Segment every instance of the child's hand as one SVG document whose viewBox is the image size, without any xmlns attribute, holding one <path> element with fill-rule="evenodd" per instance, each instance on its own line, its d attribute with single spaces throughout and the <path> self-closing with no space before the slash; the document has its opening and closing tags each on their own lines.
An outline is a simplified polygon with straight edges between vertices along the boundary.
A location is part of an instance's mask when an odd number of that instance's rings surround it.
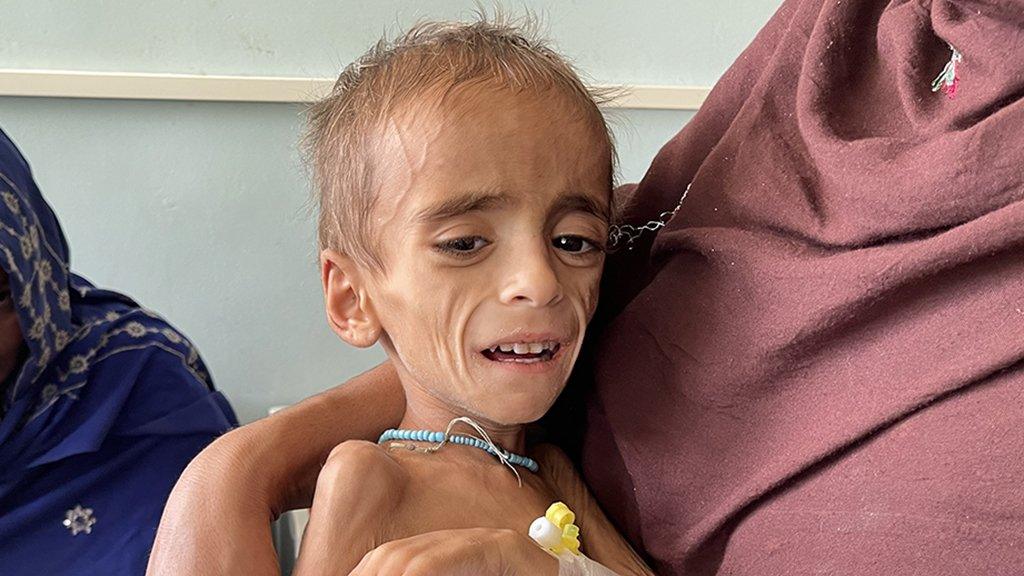
<svg viewBox="0 0 1024 576">
<path fill-rule="evenodd" d="M 484 528 L 436 531 L 386 543 L 367 553 L 349 576 L 392 576 L 443 575 L 488 576 L 493 575 L 512 576 L 516 575 L 529 576 L 557 575 L 559 571 L 558 561 L 530 540 L 527 535 L 511 530 Z"/>
</svg>

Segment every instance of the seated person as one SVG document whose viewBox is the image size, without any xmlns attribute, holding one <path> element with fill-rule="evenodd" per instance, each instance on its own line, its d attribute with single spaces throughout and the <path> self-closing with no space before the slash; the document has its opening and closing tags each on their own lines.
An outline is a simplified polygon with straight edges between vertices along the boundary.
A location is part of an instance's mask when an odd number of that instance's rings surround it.
<svg viewBox="0 0 1024 576">
<path fill-rule="evenodd" d="M 81 574 L 136 575 L 143 573 L 167 496 L 189 461 L 219 435 L 238 425 L 233 411 L 213 385 L 195 347 L 166 321 L 122 294 L 98 288 L 70 271 L 68 246 L 55 215 L 38 190 L 26 162 L 12 142 L 0 130 L 0 568 L 2 574 Z"/>
<path fill-rule="evenodd" d="M 330 541 L 329 554 L 311 561 L 300 552 L 296 574 L 375 574 L 391 561 L 387 542 L 442 529 L 465 529 L 471 538 L 502 538 L 516 541 L 538 574 L 583 568 L 599 574 L 649 572 L 601 513 L 563 455 L 553 447 L 541 449 L 528 444 L 525 425 L 543 417 L 565 386 L 595 308 L 613 204 L 613 151 L 610 135 L 594 97 L 566 62 L 546 46 L 508 25 L 481 23 L 422 23 L 393 43 L 378 45 L 342 73 L 332 94 L 312 109 L 309 139 L 319 193 L 322 278 L 330 326 L 346 343 L 363 348 L 380 342 L 393 364 L 407 399 L 399 429 L 386 432 L 378 443 L 350 440 L 335 448 L 335 464 L 321 475 L 303 542 Z M 530 524 L 559 500 L 588 513 L 574 521 L 582 531 L 582 549 L 593 559 L 553 546 L 558 558 L 528 538 Z M 325 500 L 340 514 L 318 515 L 316 505 Z"/>
</svg>

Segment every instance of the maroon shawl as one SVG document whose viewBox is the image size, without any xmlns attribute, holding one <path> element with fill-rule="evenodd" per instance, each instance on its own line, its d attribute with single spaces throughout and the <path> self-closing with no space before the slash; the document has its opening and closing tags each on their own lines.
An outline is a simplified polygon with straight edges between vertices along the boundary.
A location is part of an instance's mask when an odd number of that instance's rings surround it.
<svg viewBox="0 0 1024 576">
<path fill-rule="evenodd" d="M 690 181 L 693 186 L 678 215 L 660 234 L 610 258 L 594 361 L 582 463 L 586 478 L 611 515 L 662 574 L 1024 574 L 1024 1 L 788 0 L 720 81 L 693 121 L 662 150 L 634 194 L 628 221 L 641 223 L 674 206 Z M 955 99 L 930 88 L 950 57 L 949 42 L 963 53 Z"/>
</svg>

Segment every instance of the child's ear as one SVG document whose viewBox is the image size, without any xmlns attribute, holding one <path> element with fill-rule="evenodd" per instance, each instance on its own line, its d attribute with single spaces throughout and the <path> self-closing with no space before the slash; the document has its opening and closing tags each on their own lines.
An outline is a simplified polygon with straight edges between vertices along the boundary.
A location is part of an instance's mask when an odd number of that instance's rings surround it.
<svg viewBox="0 0 1024 576">
<path fill-rule="evenodd" d="M 382 330 L 380 321 L 365 291 L 364 272 L 352 258 L 333 250 L 323 250 L 321 254 L 321 268 L 326 310 L 328 321 L 333 331 L 346 342 L 354 346 L 363 348 L 371 346 L 380 338 Z"/>
</svg>

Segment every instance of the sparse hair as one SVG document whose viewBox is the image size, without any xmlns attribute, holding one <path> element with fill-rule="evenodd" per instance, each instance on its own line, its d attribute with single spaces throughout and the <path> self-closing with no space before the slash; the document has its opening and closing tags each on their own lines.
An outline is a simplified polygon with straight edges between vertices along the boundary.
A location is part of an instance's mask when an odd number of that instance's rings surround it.
<svg viewBox="0 0 1024 576">
<path fill-rule="evenodd" d="M 313 171 L 314 201 L 318 209 L 318 241 L 320 249 L 337 249 L 364 265 L 383 270 L 371 217 L 376 201 L 372 153 L 374 135 L 388 116 L 426 91 L 440 87 L 448 91 L 467 84 L 487 84 L 522 92 L 540 93 L 554 88 L 587 118 L 602 127 L 611 155 L 608 177 L 613 178 L 615 158 L 612 136 L 599 107 L 614 96 L 611 92 L 588 87 L 567 60 L 558 54 L 537 33 L 536 18 L 528 17 L 513 21 L 499 13 L 490 19 L 481 12 L 475 22 L 424 21 L 417 24 L 394 40 L 383 39 L 341 73 L 330 94 L 310 107 L 304 146 Z"/>
</svg>

